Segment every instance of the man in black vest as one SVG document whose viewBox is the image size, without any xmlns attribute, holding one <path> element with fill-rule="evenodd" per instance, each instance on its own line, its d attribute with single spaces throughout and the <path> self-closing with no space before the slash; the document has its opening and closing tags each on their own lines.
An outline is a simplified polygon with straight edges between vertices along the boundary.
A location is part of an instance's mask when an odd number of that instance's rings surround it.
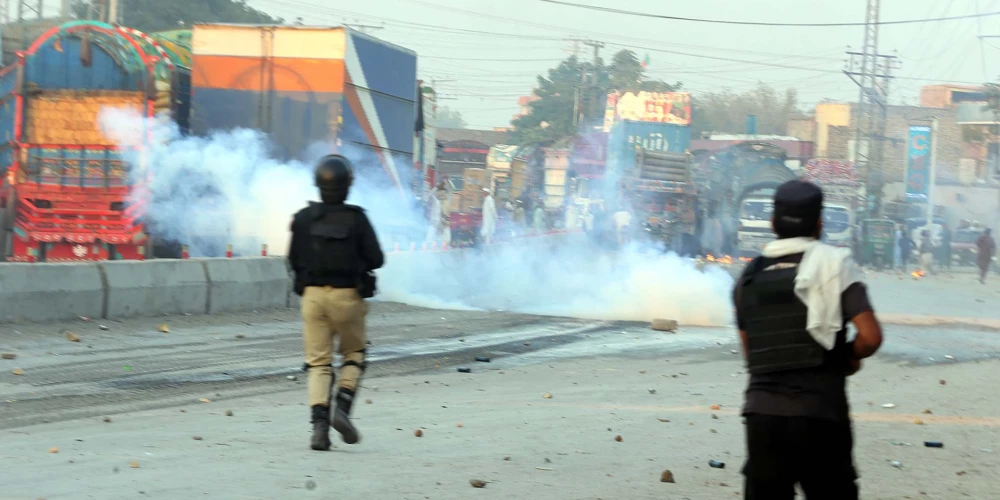
<svg viewBox="0 0 1000 500">
<path fill-rule="evenodd" d="M 294 216 L 291 229 L 292 235 L 288 258 L 295 275 L 295 290 L 302 298 L 303 331 L 309 398 L 312 413 L 313 433 L 310 447 L 315 450 L 330 449 L 329 426 L 333 426 L 347 444 L 357 444 L 361 437 L 348 418 L 365 367 L 366 340 L 365 323 L 368 307 L 364 300 L 375 294 L 375 280 L 372 272 L 384 265 L 384 256 L 373 228 L 362 208 L 344 203 L 354 177 L 350 163 L 344 156 L 330 155 L 320 160 L 315 172 L 315 179 L 323 203 L 312 203 Z M 339 352 L 343 357 L 335 411 L 331 419 L 330 409 L 335 377 L 332 366 L 334 343 L 339 336 Z"/>
<path fill-rule="evenodd" d="M 775 195 L 772 223 L 778 239 L 765 247 L 763 254 L 748 265 L 734 290 L 737 321 L 750 375 L 744 410 L 748 455 L 744 468 L 746 500 L 793 500 L 797 482 L 809 500 L 856 500 L 859 496 L 852 454 L 853 438 L 846 389 L 846 377 L 859 371 L 862 359 L 873 355 L 882 343 L 882 333 L 857 269 L 848 252 L 819 242 L 823 193 L 816 185 L 801 181 L 791 181 L 780 186 Z M 857 331 L 855 339 L 847 342 L 847 323 L 853 323 Z"/>
</svg>

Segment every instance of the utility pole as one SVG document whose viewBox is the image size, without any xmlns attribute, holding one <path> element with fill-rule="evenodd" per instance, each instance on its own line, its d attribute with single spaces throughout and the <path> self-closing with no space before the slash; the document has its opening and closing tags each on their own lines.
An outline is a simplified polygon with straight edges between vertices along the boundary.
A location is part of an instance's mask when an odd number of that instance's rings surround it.
<svg viewBox="0 0 1000 500">
<path fill-rule="evenodd" d="M 898 68 L 898 60 L 896 56 L 878 54 L 878 47 L 880 0 L 867 0 L 865 32 L 861 52 L 846 52 L 851 57 L 843 72 L 858 85 L 860 89 L 856 122 L 856 131 L 852 161 L 865 178 L 873 215 L 880 212 L 883 184 L 883 157 L 885 134 L 889 103 L 888 93 L 892 70 Z"/>
<path fill-rule="evenodd" d="M 579 58 L 580 44 L 593 48 L 593 58 L 592 65 L 595 70 L 590 77 L 592 81 L 588 86 L 588 72 L 586 68 L 581 67 L 581 81 L 579 86 L 575 89 L 574 96 L 573 123 L 574 128 L 582 124 L 587 110 L 590 109 L 590 100 L 589 96 L 584 96 L 585 89 L 592 91 L 596 86 L 598 75 L 596 70 L 600 49 L 605 47 L 605 43 L 589 39 L 565 39 L 573 43 L 572 56 Z"/>
<path fill-rule="evenodd" d="M 593 71 L 591 77 L 591 83 L 588 87 L 588 101 L 591 99 L 595 99 L 594 92 L 597 88 L 598 80 L 598 73 L 597 68 L 600 50 L 606 46 L 603 42 L 588 40 L 583 44 L 593 48 L 593 56 L 592 65 Z M 583 106 L 584 112 L 589 109 L 593 110 L 595 106 L 589 102 Z M 599 105 L 601 101 L 597 100 L 597 105 Z M 581 122 L 583 121 L 581 116 Z"/>
</svg>

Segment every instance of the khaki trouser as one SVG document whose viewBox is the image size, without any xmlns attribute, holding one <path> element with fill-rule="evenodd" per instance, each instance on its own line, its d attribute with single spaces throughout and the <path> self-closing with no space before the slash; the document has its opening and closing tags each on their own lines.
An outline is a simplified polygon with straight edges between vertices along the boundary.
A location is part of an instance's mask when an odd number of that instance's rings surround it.
<svg viewBox="0 0 1000 500">
<path fill-rule="evenodd" d="M 339 353 L 344 357 L 340 375 L 340 388 L 356 390 L 365 362 L 366 335 L 365 330 L 365 320 L 369 307 L 355 289 L 342 289 L 327 287 L 307 287 L 303 293 L 301 310 L 304 323 L 303 332 L 306 365 L 310 367 L 308 373 L 309 406 L 329 406 L 333 379 L 332 363 L 335 337 L 339 337 Z"/>
</svg>

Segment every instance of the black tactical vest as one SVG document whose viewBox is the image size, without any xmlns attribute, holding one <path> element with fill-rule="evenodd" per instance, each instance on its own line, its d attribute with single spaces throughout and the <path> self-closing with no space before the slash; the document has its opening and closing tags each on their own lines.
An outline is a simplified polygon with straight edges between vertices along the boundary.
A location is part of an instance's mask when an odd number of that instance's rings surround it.
<svg viewBox="0 0 1000 500">
<path fill-rule="evenodd" d="M 740 310 L 746 332 L 748 345 L 748 369 L 752 375 L 820 367 L 826 360 L 827 350 L 815 341 L 807 330 L 807 306 L 793 293 L 798 263 L 781 263 L 776 259 L 760 257 L 753 262 L 743 282 L 740 304 Z"/>
<path fill-rule="evenodd" d="M 310 252 L 309 261 L 309 275 L 314 278 L 342 278 L 355 282 L 363 273 L 358 241 L 357 214 L 353 207 L 345 205 L 332 208 L 320 206 L 316 208 L 308 228 Z"/>
</svg>

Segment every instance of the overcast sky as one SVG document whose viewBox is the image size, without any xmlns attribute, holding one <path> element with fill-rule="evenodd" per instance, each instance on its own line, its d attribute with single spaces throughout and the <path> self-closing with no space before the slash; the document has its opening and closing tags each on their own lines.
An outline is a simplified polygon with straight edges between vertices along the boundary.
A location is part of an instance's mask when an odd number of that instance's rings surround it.
<svg viewBox="0 0 1000 500">
<path fill-rule="evenodd" d="M 760 27 L 682 22 L 604 13 L 545 3 L 539 0 L 370 0 L 355 2 L 320 0 L 249 0 L 252 6 L 291 21 L 301 16 L 306 24 L 329 25 L 345 23 L 382 26 L 370 34 L 415 50 L 419 56 L 419 77 L 427 81 L 438 80 L 438 92 L 456 99 L 441 103 L 460 111 L 472 129 L 506 126 L 517 111 L 517 96 L 530 94 L 536 76 L 570 54 L 573 44 L 566 38 L 587 38 L 606 42 L 602 57 L 626 47 L 650 59 L 649 74 L 670 82 L 681 80 L 697 99 L 698 94 L 727 88 L 737 91 L 749 90 L 760 80 L 780 89 L 797 88 L 805 108 L 824 98 L 856 102 L 859 89 L 842 72 L 846 46 L 861 47 L 863 27 Z M 917 104 L 920 85 L 948 82 L 979 83 L 1000 75 L 1000 38 L 979 40 L 978 35 L 1000 35 L 1000 15 L 969 20 L 880 27 L 879 51 L 888 55 L 897 50 L 902 66 L 890 90 L 892 103 Z M 568 0 L 578 3 L 675 16 L 761 22 L 864 22 L 866 0 L 700 0 L 696 1 L 630 0 Z M 1000 0 L 882 0 L 881 21 L 921 19 L 1000 11 Z M 755 63 L 775 64 L 794 68 L 767 67 Z M 591 56 L 591 48 L 581 47 L 582 55 Z"/>
</svg>

